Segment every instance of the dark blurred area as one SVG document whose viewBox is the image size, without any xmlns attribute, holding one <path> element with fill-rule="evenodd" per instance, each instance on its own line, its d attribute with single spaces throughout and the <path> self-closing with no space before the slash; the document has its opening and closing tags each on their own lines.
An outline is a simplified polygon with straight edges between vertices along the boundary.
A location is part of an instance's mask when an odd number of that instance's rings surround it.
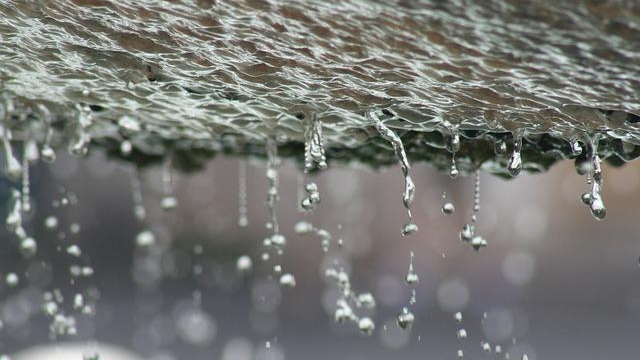
<svg viewBox="0 0 640 360">
<path fill-rule="evenodd" d="M 488 241 L 488 247 L 477 253 L 458 239 L 458 231 L 471 216 L 473 203 L 473 178 L 452 179 L 422 164 L 415 164 L 412 173 L 418 189 L 412 212 L 420 231 L 409 237 L 399 235 L 407 214 L 401 202 L 402 179 L 399 167 L 380 172 L 357 168 L 331 168 L 315 176 L 305 175 L 289 161 L 280 166 L 280 201 L 276 208 L 281 230 L 289 241 L 278 264 L 296 276 L 297 286 L 285 289 L 269 278 L 271 265 L 261 262 L 262 241 L 272 233 L 264 226 L 267 219 L 265 165 L 262 161 L 221 157 L 211 161 L 203 171 L 191 175 L 173 173 L 174 193 L 179 205 L 173 210 L 162 210 L 162 172 L 160 167 L 139 170 L 146 219 L 138 220 L 134 214 L 130 164 L 109 160 L 97 149 L 81 160 L 60 153 L 56 163 L 32 167 L 33 212 L 25 221 L 25 229 L 38 242 L 39 253 L 28 261 L 21 256 L 16 239 L 3 229 L 0 246 L 2 279 L 12 271 L 21 279 L 15 287 L 0 281 L 1 347 L 8 355 L 41 344 L 70 341 L 91 344 L 113 344 L 152 360 L 244 359 L 452 359 L 460 348 L 466 358 L 519 359 L 526 353 L 529 359 L 629 359 L 637 357 L 639 341 L 640 292 L 637 225 L 640 173 L 637 164 L 604 169 L 604 198 L 608 211 L 605 221 L 596 221 L 580 200 L 580 194 L 587 190 L 586 178 L 576 175 L 572 162 L 563 162 L 540 176 L 523 174 L 510 182 L 485 174 L 481 175 L 481 202 L 477 230 Z M 337 259 L 344 264 L 357 291 L 370 291 L 376 298 L 376 311 L 361 311 L 374 319 L 377 328 L 372 336 L 362 336 L 354 324 L 336 324 L 333 319 L 338 290 L 333 282 L 325 280 L 322 269 Z M 59 305 L 76 318 L 77 334 L 50 340 L 51 319 L 42 313 L 42 292 L 58 289 L 65 299 Z M 411 307 L 416 319 L 411 331 L 402 331 L 395 322 L 396 314 L 409 303 L 410 289 L 402 280 L 408 268 L 410 250 L 415 253 L 415 271 L 420 275 L 416 304 Z M 323 253 L 318 236 L 300 236 L 292 230 L 299 220 L 309 221 L 343 240 L 344 248 Z M 313 213 L 302 213 L 297 205 L 301 183 L 317 181 L 322 201 Z M 246 165 L 249 226 L 238 227 L 238 168 Z M 74 293 L 93 295 L 96 311 L 84 314 L 74 309 Z M 242 275 L 236 268 L 236 259 L 247 254 L 254 260 L 252 272 Z M 93 268 L 93 276 L 73 278 L 68 269 L 75 264 Z M 153 233 L 155 242 L 141 246 L 135 236 L 146 229 Z M 11 182 L 3 179 L 0 188 L 3 203 L 9 203 Z M 443 215 L 441 206 L 451 200 L 457 209 L 453 215 Z M 76 243 L 83 250 L 80 257 L 69 256 L 66 249 Z M 469 338 L 459 340 L 455 333 L 463 327 Z M 49 216 L 57 217 L 57 227 L 47 226 Z M 463 321 L 457 324 L 452 314 L 462 311 Z M 491 354 L 482 350 L 481 342 L 491 343 Z"/>
</svg>

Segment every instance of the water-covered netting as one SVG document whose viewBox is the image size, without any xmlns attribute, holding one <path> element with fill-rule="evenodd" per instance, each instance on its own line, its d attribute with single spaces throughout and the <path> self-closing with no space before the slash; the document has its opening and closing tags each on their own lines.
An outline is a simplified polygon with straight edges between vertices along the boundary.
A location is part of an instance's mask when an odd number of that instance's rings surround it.
<svg viewBox="0 0 640 360">
<path fill-rule="evenodd" d="M 380 120 L 402 138 L 409 160 L 427 160 L 444 169 L 451 165 L 451 140 L 459 135 L 458 168 L 467 172 L 483 164 L 483 169 L 505 174 L 513 144 L 522 138 L 522 167 L 526 170 L 542 170 L 558 159 L 578 156 L 572 149 L 600 137 L 598 155 L 617 163 L 638 157 L 640 140 L 640 5 L 634 1 L 571 0 L 543 1 L 498 0 L 480 1 L 354 1 L 222 1 L 208 0 L 158 1 L 6 1 L 0 3 L 0 87 L 2 122 L 14 140 L 35 139 L 37 143 L 68 144 L 79 154 L 89 142 L 112 149 L 114 154 L 144 162 L 173 153 L 186 168 L 218 152 L 264 155 L 267 139 L 276 140 L 282 156 L 294 156 L 302 160 L 305 140 L 319 128 L 321 144 L 328 160 L 360 161 L 376 166 L 396 161 L 390 146 L 378 133 L 367 113 Z"/>
</svg>

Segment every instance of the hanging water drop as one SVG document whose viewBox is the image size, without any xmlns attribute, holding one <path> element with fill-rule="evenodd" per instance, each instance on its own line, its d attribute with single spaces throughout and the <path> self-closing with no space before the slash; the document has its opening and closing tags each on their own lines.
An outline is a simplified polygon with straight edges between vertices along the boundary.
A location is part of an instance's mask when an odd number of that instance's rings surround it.
<svg viewBox="0 0 640 360">
<path fill-rule="evenodd" d="M 19 180 L 22 173 L 22 167 L 18 159 L 14 155 L 11 143 L 12 135 L 11 130 L 0 125 L 0 136 L 2 139 L 4 155 L 5 171 L 6 176 L 10 179 L 14 181 Z"/>
<path fill-rule="evenodd" d="M 408 235 L 418 230 L 417 226 L 413 223 L 410 210 L 411 205 L 415 196 L 415 186 L 409 174 L 410 172 L 410 165 L 403 145 L 401 139 L 380 120 L 374 111 L 366 111 L 365 116 L 369 122 L 373 124 L 380 135 L 385 139 L 390 142 L 394 149 L 397 159 L 400 164 L 405 180 L 405 188 L 403 194 L 403 201 L 404 205 L 407 210 L 409 219 L 409 223 L 405 225 L 402 230 L 402 235 Z"/>
<path fill-rule="evenodd" d="M 396 318 L 397 324 L 404 330 L 410 330 L 415 320 L 413 312 L 412 314 L 407 307 L 403 307 L 402 310 L 398 314 Z"/>
<path fill-rule="evenodd" d="M 510 159 L 508 165 L 508 170 L 510 174 L 514 177 L 518 175 L 522 168 L 521 152 L 522 142 L 522 134 L 519 130 L 513 134 L 514 138 L 513 145 L 513 151 Z"/>
<path fill-rule="evenodd" d="M 313 171 L 314 164 L 318 169 L 323 170 L 327 168 L 327 166 L 322 133 L 322 123 L 317 119 L 315 114 L 313 114 L 306 123 L 306 127 L 304 132 L 305 142 L 305 172 Z"/>
<path fill-rule="evenodd" d="M 575 157 L 579 156 L 582 152 L 583 150 L 580 144 L 577 139 L 573 138 L 571 139 L 570 140 L 570 145 L 571 155 Z"/>
</svg>

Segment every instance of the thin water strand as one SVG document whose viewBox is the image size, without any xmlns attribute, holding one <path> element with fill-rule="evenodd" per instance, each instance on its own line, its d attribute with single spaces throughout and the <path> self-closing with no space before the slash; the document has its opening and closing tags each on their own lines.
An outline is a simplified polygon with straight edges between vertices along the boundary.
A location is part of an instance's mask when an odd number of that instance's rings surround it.
<svg viewBox="0 0 640 360">
<path fill-rule="evenodd" d="M 417 225 L 413 222 L 410 209 L 415 196 L 415 185 L 410 176 L 410 166 L 404 147 L 400 138 L 380 120 L 374 111 L 368 111 L 364 113 L 367 120 L 373 124 L 378 132 L 385 140 L 389 141 L 394 149 L 396 157 L 401 167 L 405 182 L 405 186 L 403 194 L 403 203 L 407 211 L 409 219 L 408 223 L 404 225 L 401 232 L 404 237 L 417 231 L 418 229 Z"/>
<path fill-rule="evenodd" d="M 243 159 L 238 162 L 238 225 L 241 227 L 245 227 L 249 224 L 248 217 L 248 207 L 247 184 L 247 161 Z"/>
</svg>

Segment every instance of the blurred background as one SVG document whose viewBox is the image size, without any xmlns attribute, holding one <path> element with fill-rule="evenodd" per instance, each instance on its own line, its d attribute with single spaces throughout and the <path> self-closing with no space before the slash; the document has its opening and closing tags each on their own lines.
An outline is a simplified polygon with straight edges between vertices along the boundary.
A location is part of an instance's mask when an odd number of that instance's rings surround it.
<svg viewBox="0 0 640 360">
<path fill-rule="evenodd" d="M 32 168 L 33 213 L 25 220 L 25 229 L 38 242 L 39 253 L 30 260 L 22 258 L 15 237 L 0 229 L 1 280 L 14 272 L 20 282 L 0 281 L 1 351 L 11 355 L 37 345 L 74 341 L 87 351 L 107 343 L 127 350 L 144 359 L 163 360 L 336 359 L 453 359 L 461 349 L 467 359 L 522 359 L 596 359 L 637 357 L 640 341 L 640 285 L 638 219 L 640 168 L 636 162 L 621 168 L 604 167 L 604 198 L 608 211 L 605 221 L 596 221 L 579 199 L 587 187 L 585 177 L 577 175 L 571 162 L 561 162 L 545 174 L 523 174 L 510 181 L 482 173 L 477 232 L 489 242 L 479 253 L 459 240 L 458 233 L 473 213 L 473 177 L 450 178 L 423 164 L 414 164 L 412 173 L 417 189 L 412 212 L 420 231 L 409 237 L 399 235 L 407 216 L 402 204 L 403 179 L 397 166 L 378 172 L 363 168 L 334 166 L 315 176 L 303 175 L 294 163 L 285 161 L 280 167 L 278 220 L 288 243 L 279 262 L 284 270 L 295 275 L 297 286 L 285 289 L 269 278 L 273 262 L 262 263 L 263 240 L 269 236 L 265 163 L 257 160 L 218 157 L 196 174 L 173 173 L 173 194 L 179 203 L 174 210 L 163 210 L 161 203 L 164 194 L 161 166 L 133 171 L 131 165 L 110 159 L 94 148 L 86 158 L 77 159 L 61 153 L 54 165 L 38 164 Z M 375 310 L 356 310 L 373 319 L 377 327 L 371 336 L 363 336 L 353 323 L 338 324 L 333 320 L 339 288 L 324 277 L 324 269 L 337 260 L 349 271 L 352 287 L 359 292 L 371 291 L 377 301 Z M 74 317 L 77 334 L 51 337 L 52 320 L 41 311 L 45 290 L 60 296 L 59 306 Z M 409 301 L 411 290 L 404 282 L 412 250 L 415 254 L 414 267 L 421 280 L 416 288 L 415 323 L 410 331 L 400 329 L 394 318 Z M 343 249 L 334 246 L 324 253 L 318 236 L 296 234 L 293 226 L 303 219 L 343 240 Z M 301 183 L 317 182 L 322 201 L 311 214 L 299 211 Z M 238 227 L 239 168 L 246 168 L 248 227 Z M 146 218 L 135 217 L 131 182 L 139 179 Z M 254 265 L 249 273 L 239 273 L 235 262 L 242 255 L 250 256 Z M 0 188 L 2 203 L 9 203 L 12 182 L 2 178 Z M 91 307 L 81 312 L 73 301 L 79 292 Z M 446 216 L 440 209 L 447 200 L 455 205 L 455 213 Z M 94 273 L 74 277 L 72 267 L 91 268 Z M 67 248 L 76 243 L 83 254 L 72 257 Z M 102 359 L 130 359 L 104 352 Z M 456 333 L 463 327 L 469 336 L 459 340 Z M 462 323 L 453 318 L 457 311 L 463 312 Z M 491 344 L 491 353 L 482 349 L 483 342 Z M 146 241 L 137 235 L 149 230 Z"/>
</svg>

